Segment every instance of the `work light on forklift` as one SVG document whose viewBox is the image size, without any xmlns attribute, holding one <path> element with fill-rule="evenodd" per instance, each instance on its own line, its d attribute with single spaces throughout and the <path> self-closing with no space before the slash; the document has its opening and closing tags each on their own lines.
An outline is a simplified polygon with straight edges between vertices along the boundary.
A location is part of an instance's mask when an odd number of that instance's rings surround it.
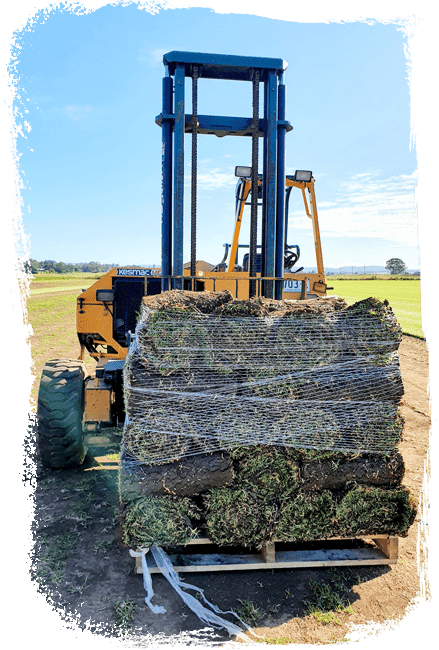
<svg viewBox="0 0 439 650">
<path fill-rule="evenodd" d="M 235 176 L 238 177 L 247 178 L 251 177 L 252 169 L 251 167 L 243 166 L 236 166 L 235 169 Z"/>
<path fill-rule="evenodd" d="M 299 170 L 295 170 L 295 180 L 297 181 L 310 182 L 312 178 L 312 171 Z"/>
<path fill-rule="evenodd" d="M 97 290 L 96 293 L 96 300 L 102 302 L 113 302 L 114 300 L 114 291 L 110 290 Z"/>
</svg>

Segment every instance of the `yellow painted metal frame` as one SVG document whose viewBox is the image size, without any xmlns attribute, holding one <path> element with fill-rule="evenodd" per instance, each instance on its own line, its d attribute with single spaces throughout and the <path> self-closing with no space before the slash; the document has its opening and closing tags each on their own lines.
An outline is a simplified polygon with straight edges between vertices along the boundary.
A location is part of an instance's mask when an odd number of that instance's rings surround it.
<svg viewBox="0 0 439 650">
<path fill-rule="evenodd" d="M 286 177 L 286 187 L 295 187 L 301 190 L 306 214 L 312 221 L 317 267 L 317 274 L 324 275 L 324 269 L 321 242 L 315 193 L 315 182 L 313 177 L 310 182 L 298 181 L 294 181 Z M 239 239 L 245 204 L 251 189 L 251 180 L 245 179 L 243 182 L 242 196 L 237 207 L 235 225 L 227 272 L 229 275 L 235 273 L 235 261 L 238 249 Z M 310 203 L 308 207 L 306 193 L 306 188 L 309 193 Z M 258 185 L 262 184 L 260 179 Z"/>
<path fill-rule="evenodd" d="M 97 354 L 90 353 L 97 360 L 101 358 L 116 359 L 125 359 L 128 349 L 122 346 L 113 338 L 113 303 L 109 302 L 107 306 L 102 302 L 96 300 L 96 290 L 113 290 L 113 280 L 117 275 L 118 269 L 115 267 L 99 279 L 90 287 L 83 292 L 77 299 L 76 317 L 77 323 L 77 333 L 91 335 L 94 345 L 100 348 Z M 80 359 L 84 359 L 85 347 L 81 344 Z M 158 269 L 151 269 L 154 276 L 161 270 Z M 108 347 L 113 348 L 114 352 L 108 352 Z M 146 293 L 146 278 L 149 276 L 145 276 L 145 295 Z"/>
<path fill-rule="evenodd" d="M 235 226 L 233 238 L 229 260 L 228 271 L 229 274 L 233 273 L 235 264 L 234 261 L 236 259 L 238 248 L 240 232 L 244 210 L 245 204 L 251 189 L 251 180 L 245 180 L 243 184 L 243 190 L 241 199 L 237 206 Z M 260 180 L 257 184 L 261 184 Z"/>
<path fill-rule="evenodd" d="M 94 377 L 87 381 L 86 386 L 84 404 L 84 411 L 83 418 L 84 422 L 97 422 L 111 424 L 111 405 L 114 400 L 114 395 L 110 386 L 106 385 L 102 379 Z"/>
<path fill-rule="evenodd" d="M 315 194 L 315 182 L 313 177 L 310 182 L 296 181 L 286 178 L 286 187 L 295 187 L 301 189 L 306 214 L 312 221 L 316 257 L 317 267 L 317 272 L 320 274 L 324 274 L 324 270 L 322 250 L 319 225 L 316 199 Z M 310 204 L 309 208 L 306 196 L 306 188 L 309 192 Z"/>
<path fill-rule="evenodd" d="M 207 273 L 197 272 L 197 281 L 204 280 L 204 289 L 210 291 L 218 291 L 227 290 L 231 292 L 234 298 L 241 300 L 245 300 L 249 298 L 249 283 L 250 277 L 248 272 L 235 272 L 231 273 L 224 271 L 225 272 Z M 326 277 L 324 273 L 285 273 L 283 277 L 284 284 L 283 299 L 296 300 L 307 297 L 307 294 L 322 295 L 326 295 Z M 277 279 L 271 277 L 263 278 L 260 273 L 256 273 L 257 290 L 256 295 L 259 295 L 259 282 L 264 279 L 269 280 Z M 297 291 L 289 291 L 285 289 L 285 283 L 288 281 L 297 285 Z M 305 282 L 307 287 L 306 291 L 306 295 L 302 295 L 302 282 Z"/>
</svg>

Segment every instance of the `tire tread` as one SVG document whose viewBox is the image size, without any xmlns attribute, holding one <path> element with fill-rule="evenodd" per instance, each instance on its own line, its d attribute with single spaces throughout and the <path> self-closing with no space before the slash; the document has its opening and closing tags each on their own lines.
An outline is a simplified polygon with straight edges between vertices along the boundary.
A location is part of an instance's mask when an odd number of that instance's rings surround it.
<svg viewBox="0 0 439 650">
<path fill-rule="evenodd" d="M 37 411 L 37 443 L 42 463 L 47 467 L 57 469 L 78 466 L 83 463 L 87 450 L 84 444 L 82 426 L 84 381 L 86 376 L 85 367 L 82 361 L 75 360 L 60 359 L 47 362 L 42 372 L 38 396 Z"/>
</svg>

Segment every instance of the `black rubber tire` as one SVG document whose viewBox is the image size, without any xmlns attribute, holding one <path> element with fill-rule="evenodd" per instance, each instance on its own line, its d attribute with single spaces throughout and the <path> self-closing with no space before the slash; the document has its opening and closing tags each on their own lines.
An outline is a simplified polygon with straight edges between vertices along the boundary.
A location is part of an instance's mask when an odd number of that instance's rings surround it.
<svg viewBox="0 0 439 650">
<path fill-rule="evenodd" d="M 87 452 L 82 429 L 82 419 L 84 407 L 84 382 L 86 375 L 84 363 L 78 360 L 59 359 L 47 362 L 43 369 L 39 389 L 37 409 L 37 443 L 40 459 L 43 465 L 48 468 L 57 469 L 79 466 L 83 463 Z"/>
</svg>

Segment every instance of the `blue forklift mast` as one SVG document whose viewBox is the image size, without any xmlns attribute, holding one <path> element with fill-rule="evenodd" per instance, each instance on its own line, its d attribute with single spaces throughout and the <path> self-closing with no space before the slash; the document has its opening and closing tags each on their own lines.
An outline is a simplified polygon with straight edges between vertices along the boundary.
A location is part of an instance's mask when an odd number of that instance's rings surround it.
<svg viewBox="0 0 439 650">
<path fill-rule="evenodd" d="M 283 285 L 286 222 L 285 215 L 285 134 L 293 128 L 285 118 L 286 90 L 283 79 L 287 64 L 283 59 L 172 51 L 164 55 L 165 76 L 163 82 L 162 112 L 155 120 L 162 129 L 162 244 L 161 257 L 162 291 L 183 288 L 184 133 L 192 133 L 191 170 L 191 242 L 190 277 L 196 277 L 197 183 L 197 134 L 245 136 L 251 138 L 251 182 L 253 188 L 258 188 L 259 138 L 263 138 L 262 234 L 261 249 L 262 259 L 261 274 L 263 278 L 272 278 L 262 282 L 261 295 L 281 300 Z M 241 117 L 198 115 L 198 79 L 212 79 L 248 81 L 252 83 L 252 117 Z M 256 295 L 256 267 L 258 220 L 258 191 L 251 191 L 250 215 L 249 270 L 249 297 Z M 192 114 L 185 114 L 185 77 L 192 78 Z M 263 114 L 260 118 L 259 89 L 263 83 Z"/>
</svg>

